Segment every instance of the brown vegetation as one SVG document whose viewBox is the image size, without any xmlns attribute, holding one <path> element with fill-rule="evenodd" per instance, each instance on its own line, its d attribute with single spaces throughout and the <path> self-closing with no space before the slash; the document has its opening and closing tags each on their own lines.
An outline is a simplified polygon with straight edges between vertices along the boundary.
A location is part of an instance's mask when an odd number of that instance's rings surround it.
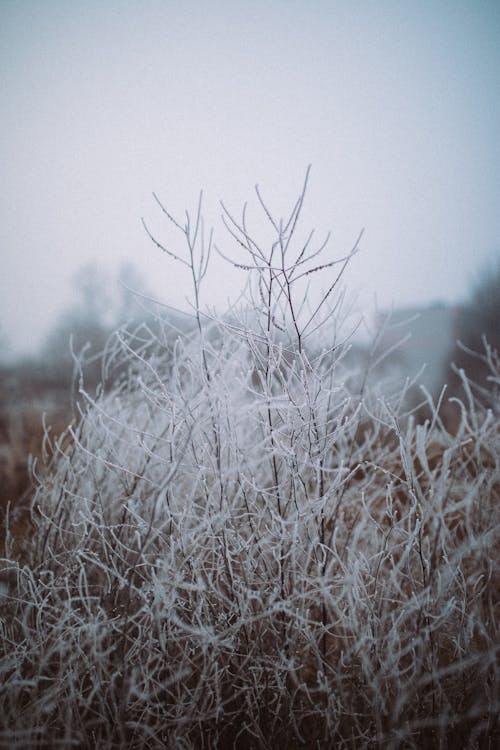
<svg viewBox="0 0 500 750">
<path fill-rule="evenodd" d="M 252 314 L 206 322 L 199 312 L 198 295 L 209 254 L 199 213 L 183 227 L 164 210 L 171 223 L 184 234 L 196 301 L 196 328 L 172 341 L 160 331 L 145 350 L 134 348 L 123 334 L 112 356 L 120 362 L 122 376 L 107 393 L 86 394 L 82 420 L 69 431 L 36 487 L 33 535 L 21 551 L 7 539 L 0 631 L 0 742 L 10 749 L 41 750 L 62 744 L 113 750 L 241 749 L 448 750 L 459 747 L 482 750 L 499 744 L 500 413 L 498 360 L 488 354 L 490 401 L 479 400 L 465 374 L 456 427 L 448 431 L 439 406 L 428 400 L 428 418 L 419 424 L 399 393 L 389 397 L 368 371 L 351 373 L 335 336 L 336 308 L 323 296 L 324 318 L 296 299 L 294 279 L 322 267 L 308 242 L 291 251 L 305 188 L 287 221 L 275 221 L 257 192 L 276 237 L 267 250 L 250 238 L 245 225 L 227 216 L 232 236 L 245 247 L 257 279 Z M 307 333 L 315 325 L 326 332 L 330 347 L 310 344 Z"/>
</svg>

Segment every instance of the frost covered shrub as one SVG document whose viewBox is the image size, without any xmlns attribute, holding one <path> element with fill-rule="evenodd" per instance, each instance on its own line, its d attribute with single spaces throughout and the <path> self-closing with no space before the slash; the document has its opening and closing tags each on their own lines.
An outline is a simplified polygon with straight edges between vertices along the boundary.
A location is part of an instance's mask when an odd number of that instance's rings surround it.
<svg viewBox="0 0 500 750">
<path fill-rule="evenodd" d="M 247 255 L 242 263 L 257 277 L 248 294 L 250 305 L 217 320 L 200 312 L 199 292 L 213 243 L 205 238 L 199 206 L 194 222 L 181 226 L 163 209 L 187 240 L 187 255 L 173 256 L 193 269 L 196 328 L 175 337 L 160 333 L 144 355 L 128 333 L 118 333 L 110 354 L 122 373 L 120 381 L 94 399 L 88 397 L 82 418 L 41 480 L 34 501 L 35 534 L 25 552 L 28 564 L 15 563 L 14 550 L 3 562 L 4 594 L 1 600 L 1 746 L 8 748 L 351 748 L 492 747 L 498 738 L 499 367 L 495 354 L 487 350 L 495 408 L 487 410 L 476 399 L 463 373 L 464 400 L 455 404 L 461 416 L 457 432 L 451 435 L 440 418 L 440 404 L 428 403 L 433 417 L 422 425 L 404 412 L 404 395 L 382 398 L 369 370 L 378 360 L 374 353 L 365 372 L 354 372 L 336 323 L 339 310 L 330 301 L 348 256 L 337 266 L 321 262 L 309 241 L 293 250 L 305 186 L 288 222 L 276 222 L 257 193 L 276 236 L 266 252 L 247 232 L 245 215 L 240 223 L 226 213 L 228 229 Z M 295 296 L 295 289 L 316 270 L 337 273 L 316 307 Z"/>
</svg>

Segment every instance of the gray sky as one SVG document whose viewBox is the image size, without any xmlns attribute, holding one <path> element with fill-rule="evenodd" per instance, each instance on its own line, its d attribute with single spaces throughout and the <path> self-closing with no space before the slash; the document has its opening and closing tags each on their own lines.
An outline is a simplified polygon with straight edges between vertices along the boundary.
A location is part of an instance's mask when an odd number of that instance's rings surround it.
<svg viewBox="0 0 500 750">
<path fill-rule="evenodd" d="M 218 219 L 220 197 L 237 212 L 257 181 L 278 215 L 285 214 L 299 189 L 308 163 L 313 163 L 303 228 L 332 229 L 331 257 L 344 253 L 364 226 L 363 250 L 353 262 L 346 280 L 351 289 L 360 291 L 360 305 L 404 305 L 462 298 L 481 264 L 500 253 L 500 2 L 493 0 L 335 2 L 281 0 L 244 2 L 136 1 L 0 0 L 0 73 L 2 104 L 0 159 L 3 184 L 0 221 L 1 273 L 0 324 L 13 349 L 26 350 L 41 340 L 57 313 L 71 303 L 70 278 L 80 264 L 94 257 L 111 273 L 125 260 L 135 262 L 160 300 L 182 307 L 189 279 L 149 243 L 139 220 L 144 216 L 159 239 L 170 237 L 150 193 L 154 190 L 177 216 L 196 204 L 199 188 L 205 189 L 207 216 L 223 249 L 232 248 Z M 206 289 L 206 303 L 232 295 L 242 278 L 217 261 Z"/>
</svg>

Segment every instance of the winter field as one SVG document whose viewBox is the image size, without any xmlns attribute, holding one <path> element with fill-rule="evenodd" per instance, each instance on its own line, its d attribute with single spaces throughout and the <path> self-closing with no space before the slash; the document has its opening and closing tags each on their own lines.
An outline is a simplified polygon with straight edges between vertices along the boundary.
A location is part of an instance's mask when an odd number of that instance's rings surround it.
<svg viewBox="0 0 500 750">
<path fill-rule="evenodd" d="M 104 353 L 104 384 L 94 399 L 81 384 L 82 417 L 53 443 L 49 465 L 35 468 L 37 479 L 29 537 L 23 541 L 5 532 L 5 558 L 1 561 L 0 638 L 0 747 L 27 750 L 61 748 L 264 748 L 271 750 L 301 748 L 495 748 L 499 742 L 499 625 L 500 361 L 487 344 L 478 355 L 489 369 L 489 388 L 477 388 L 461 370 L 462 397 L 446 404 L 455 414 L 453 430 L 443 418 L 446 390 L 436 402 L 423 392 L 427 418 L 418 420 L 407 397 L 409 383 L 384 382 L 374 374 L 384 357 L 375 338 L 369 357 L 358 363 L 350 354 L 339 291 L 342 272 L 359 245 L 333 262 L 325 245 L 299 227 L 306 184 L 287 220 L 276 219 L 256 194 L 275 239 L 262 247 L 243 218 L 224 215 L 235 248 L 231 262 L 250 276 L 244 299 L 221 317 L 202 311 L 203 280 L 215 245 L 204 227 L 200 208 L 180 222 L 160 206 L 179 241 L 174 249 L 153 237 L 172 263 L 186 263 L 192 274 L 193 325 L 181 332 L 168 325 L 117 331 Z M 326 287 L 316 304 L 309 301 L 308 284 Z"/>
</svg>

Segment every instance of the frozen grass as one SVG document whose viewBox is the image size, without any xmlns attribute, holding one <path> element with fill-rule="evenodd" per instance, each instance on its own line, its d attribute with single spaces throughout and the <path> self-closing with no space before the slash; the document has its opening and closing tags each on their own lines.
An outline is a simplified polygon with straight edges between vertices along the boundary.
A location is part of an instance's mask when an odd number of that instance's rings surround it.
<svg viewBox="0 0 500 750">
<path fill-rule="evenodd" d="M 331 301 L 342 266 L 325 266 L 303 245 L 291 251 L 305 188 L 288 222 L 269 221 L 276 238 L 267 253 L 249 236 L 245 223 L 226 218 L 257 280 L 248 292 L 249 306 L 216 321 L 199 313 L 199 290 L 210 251 L 199 215 L 179 228 L 187 242 L 186 262 L 193 271 L 196 328 L 183 335 L 160 334 L 145 356 L 130 334 L 117 334 L 109 361 L 121 365 L 122 381 L 87 404 L 79 426 L 61 441 L 49 471 L 41 478 L 34 504 L 36 532 L 24 551 L 26 565 L 7 538 L 0 634 L 1 746 L 7 748 L 400 748 L 493 748 L 499 740 L 498 599 L 499 577 L 499 370 L 496 355 L 487 349 L 493 408 L 482 407 L 465 375 L 459 428 L 451 435 L 440 420 L 440 404 L 428 403 L 432 418 L 420 425 L 406 413 L 403 397 L 383 397 L 369 371 L 377 359 L 375 352 L 364 372 L 347 367 L 347 348 L 335 326 L 340 311 Z M 295 302 L 295 278 L 318 267 L 337 273 L 318 310 Z"/>
</svg>

